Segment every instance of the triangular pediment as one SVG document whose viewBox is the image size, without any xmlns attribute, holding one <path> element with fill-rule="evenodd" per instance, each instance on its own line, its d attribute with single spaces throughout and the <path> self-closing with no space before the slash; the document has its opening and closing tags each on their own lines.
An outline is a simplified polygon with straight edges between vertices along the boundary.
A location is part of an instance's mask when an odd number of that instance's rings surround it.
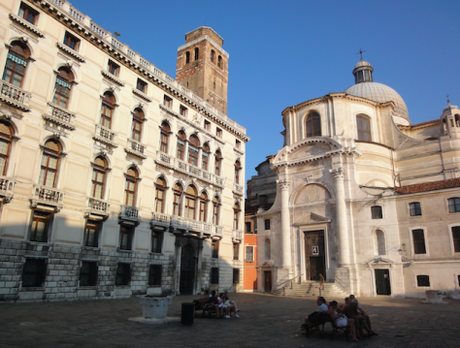
<svg viewBox="0 0 460 348">
<path fill-rule="evenodd" d="M 386 258 L 380 257 L 376 257 L 368 262 L 369 265 L 376 265 L 380 264 L 381 265 L 389 264 L 393 264 L 395 263 L 391 260 Z"/>
<path fill-rule="evenodd" d="M 294 225 L 299 226 L 311 225 L 324 224 L 330 222 L 331 220 L 318 214 L 311 212 L 312 213 L 306 215 L 295 222 Z"/>
</svg>

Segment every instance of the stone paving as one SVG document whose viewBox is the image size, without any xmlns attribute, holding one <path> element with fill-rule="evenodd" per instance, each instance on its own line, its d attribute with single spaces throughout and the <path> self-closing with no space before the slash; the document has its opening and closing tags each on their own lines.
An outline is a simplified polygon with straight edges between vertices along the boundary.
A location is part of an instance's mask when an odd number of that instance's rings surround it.
<svg viewBox="0 0 460 348">
<path fill-rule="evenodd" d="M 179 323 L 156 326 L 127 321 L 132 317 L 137 317 L 141 315 L 139 299 L 134 297 L 129 299 L 33 303 L 0 303 L 0 347 L 162 347 L 325 347 L 460 347 L 460 301 L 451 299 L 447 305 L 423 304 L 417 299 L 361 298 L 360 302 L 371 316 L 374 329 L 380 335 L 357 342 L 346 342 L 343 333 L 338 333 L 332 342 L 330 338 L 331 327 L 327 324 L 325 338 L 321 339 L 317 333 L 308 338 L 301 333 L 300 326 L 305 315 L 316 308 L 314 299 L 280 297 L 260 294 L 237 293 L 231 295 L 241 309 L 240 318 L 225 319 L 203 318 L 199 315 L 195 318 L 193 326 L 183 326 Z M 179 296 L 174 298 L 167 316 L 180 316 L 182 302 L 189 302 L 198 296 Z"/>
</svg>

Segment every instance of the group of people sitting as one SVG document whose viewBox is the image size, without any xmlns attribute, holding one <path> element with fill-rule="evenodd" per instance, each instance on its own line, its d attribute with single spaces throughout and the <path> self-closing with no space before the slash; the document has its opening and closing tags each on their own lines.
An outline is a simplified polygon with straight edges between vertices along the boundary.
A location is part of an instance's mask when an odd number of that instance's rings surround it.
<svg viewBox="0 0 460 348">
<path fill-rule="evenodd" d="M 215 309 L 217 318 L 222 318 L 231 319 L 231 313 L 233 312 L 235 317 L 239 318 L 238 314 L 239 310 L 235 301 L 230 301 L 227 290 L 218 294 L 213 290 L 210 295 L 208 291 L 204 289 L 204 296 L 195 301 L 204 302 L 203 311 L 209 311 Z"/>
<path fill-rule="evenodd" d="M 317 302 L 318 307 L 316 311 L 305 317 L 305 321 L 306 327 L 317 324 L 321 313 L 328 313 L 337 327 L 349 327 L 349 333 L 353 340 L 357 341 L 362 338 L 377 335 L 373 330 L 369 316 L 364 310 L 354 295 L 350 295 L 349 297 L 345 298 L 345 302 L 338 304 L 337 301 L 332 301 L 328 304 L 324 298 L 325 297 L 318 297 Z M 364 335 L 364 330 L 367 330 L 367 336 Z"/>
</svg>

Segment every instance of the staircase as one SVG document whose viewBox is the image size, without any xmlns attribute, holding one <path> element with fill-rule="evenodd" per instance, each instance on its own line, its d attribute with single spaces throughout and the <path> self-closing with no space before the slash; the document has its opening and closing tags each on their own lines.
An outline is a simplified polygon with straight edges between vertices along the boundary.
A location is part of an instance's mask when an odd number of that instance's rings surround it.
<svg viewBox="0 0 460 348">
<path fill-rule="evenodd" d="M 319 290 L 320 284 L 321 286 L 321 281 L 307 281 L 300 284 L 296 282 L 292 282 L 292 287 L 289 281 L 284 287 L 277 290 L 275 294 L 278 295 L 292 297 L 310 297 L 315 299 L 321 294 L 328 302 L 334 300 L 340 303 L 344 301 L 342 300 L 349 295 L 343 291 L 334 283 L 324 283 L 323 289 Z"/>
</svg>

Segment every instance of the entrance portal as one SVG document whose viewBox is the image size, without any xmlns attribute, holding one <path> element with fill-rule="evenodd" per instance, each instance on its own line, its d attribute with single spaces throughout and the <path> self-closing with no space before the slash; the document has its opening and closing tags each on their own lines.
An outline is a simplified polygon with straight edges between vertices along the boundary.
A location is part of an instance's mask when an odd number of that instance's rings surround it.
<svg viewBox="0 0 460 348">
<path fill-rule="evenodd" d="M 180 290 L 180 294 L 193 294 L 194 290 L 195 282 L 195 277 L 197 261 L 195 250 L 192 245 L 188 244 L 183 247 L 181 257 Z"/>
<path fill-rule="evenodd" d="M 391 295 L 391 287 L 389 274 L 389 270 L 387 269 L 376 269 L 375 272 L 376 287 L 376 291 L 377 295 Z"/>
<path fill-rule="evenodd" d="M 272 289 L 272 272 L 270 271 L 264 271 L 264 292 L 271 293 Z"/>
<path fill-rule="evenodd" d="M 306 278 L 310 280 L 321 280 L 320 274 L 326 279 L 325 264 L 325 256 L 326 252 L 324 246 L 324 230 L 317 231 L 305 232 L 305 244 L 306 266 Z"/>
</svg>

